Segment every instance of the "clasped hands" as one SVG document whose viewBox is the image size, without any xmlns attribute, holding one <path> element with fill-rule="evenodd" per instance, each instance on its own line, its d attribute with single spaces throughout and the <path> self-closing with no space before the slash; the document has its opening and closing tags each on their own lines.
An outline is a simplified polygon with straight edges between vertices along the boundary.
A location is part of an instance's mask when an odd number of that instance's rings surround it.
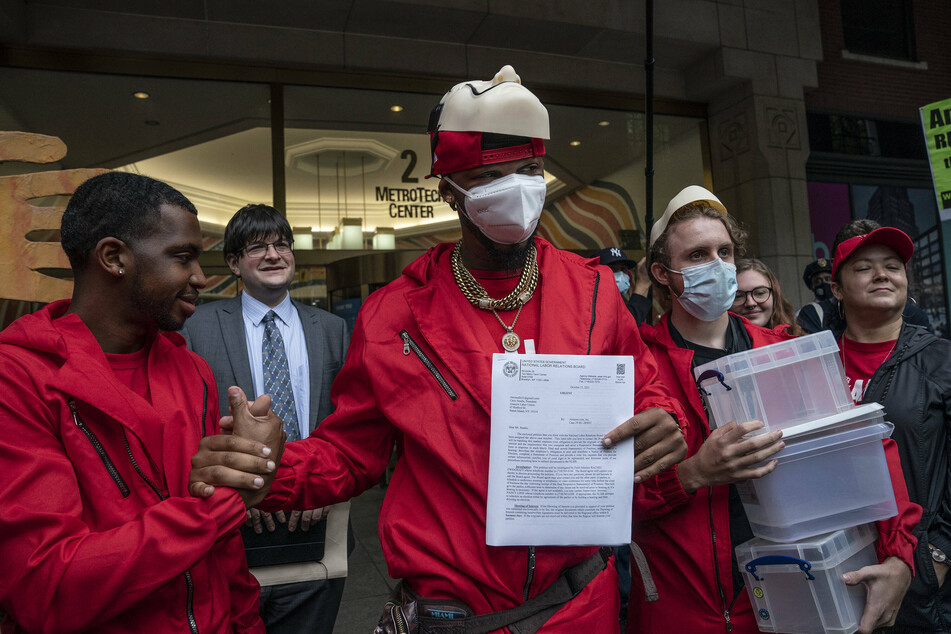
<svg viewBox="0 0 951 634">
<path fill-rule="evenodd" d="M 189 492 L 196 497 L 209 497 L 214 493 L 214 486 L 226 486 L 236 489 L 249 510 L 264 499 L 276 474 L 283 452 L 285 436 L 282 420 L 270 408 L 271 400 L 268 395 L 262 395 L 250 403 L 241 388 L 233 386 L 228 390 L 231 415 L 221 418 L 221 434 L 207 436 L 200 441 L 199 450 L 192 459 L 192 469 L 189 476 Z"/>
</svg>

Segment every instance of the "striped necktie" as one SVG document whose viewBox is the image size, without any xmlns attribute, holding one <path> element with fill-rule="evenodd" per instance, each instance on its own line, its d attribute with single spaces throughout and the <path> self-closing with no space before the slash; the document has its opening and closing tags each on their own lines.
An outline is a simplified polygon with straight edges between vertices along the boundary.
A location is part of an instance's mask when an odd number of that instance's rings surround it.
<svg viewBox="0 0 951 634">
<path fill-rule="evenodd" d="M 289 367 L 282 337 L 275 321 L 276 313 L 272 310 L 264 317 L 263 322 L 265 328 L 262 345 L 264 376 L 264 391 L 272 397 L 272 410 L 282 419 L 288 442 L 300 440 L 300 434 L 297 414 L 293 391 L 290 380 Z"/>
</svg>

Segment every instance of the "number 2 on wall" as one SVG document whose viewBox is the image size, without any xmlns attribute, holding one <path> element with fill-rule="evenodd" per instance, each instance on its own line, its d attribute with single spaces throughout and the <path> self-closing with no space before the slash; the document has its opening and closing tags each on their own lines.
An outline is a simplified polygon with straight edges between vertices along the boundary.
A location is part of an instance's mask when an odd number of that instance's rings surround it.
<svg viewBox="0 0 951 634">
<path fill-rule="evenodd" d="M 405 159 L 409 159 L 408 165 L 403 173 L 401 181 L 404 183 L 418 183 L 418 177 L 412 177 L 411 174 L 417 163 L 417 155 L 415 151 L 407 149 L 401 153 L 401 158 Z"/>
</svg>

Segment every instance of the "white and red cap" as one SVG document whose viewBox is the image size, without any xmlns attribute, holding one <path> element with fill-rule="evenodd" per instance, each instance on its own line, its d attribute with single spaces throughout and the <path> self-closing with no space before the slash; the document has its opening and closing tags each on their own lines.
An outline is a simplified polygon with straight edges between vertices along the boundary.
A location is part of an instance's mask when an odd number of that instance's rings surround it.
<svg viewBox="0 0 951 634">
<path fill-rule="evenodd" d="M 429 128 L 432 152 L 432 175 L 450 174 L 480 166 L 545 155 L 544 140 L 550 138 L 548 112 L 535 95 L 522 85 L 519 77 L 512 66 L 506 64 L 490 80 L 461 82 L 446 93 L 431 114 Z"/>
</svg>

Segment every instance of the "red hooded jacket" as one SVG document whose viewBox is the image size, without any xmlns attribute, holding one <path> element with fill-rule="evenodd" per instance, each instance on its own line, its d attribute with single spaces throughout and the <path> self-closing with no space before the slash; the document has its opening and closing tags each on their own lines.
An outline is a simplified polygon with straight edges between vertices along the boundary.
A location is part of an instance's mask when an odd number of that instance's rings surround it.
<svg viewBox="0 0 951 634">
<path fill-rule="evenodd" d="M 361 308 L 345 364 L 333 386 L 334 411 L 309 438 L 287 445 L 276 481 L 263 508 L 313 508 L 346 499 L 377 483 L 388 461 L 395 439 L 402 451 L 379 515 L 380 538 L 391 577 L 407 578 L 412 588 L 424 597 L 461 600 L 479 614 L 512 608 L 550 585 L 562 570 L 583 560 L 597 551 L 596 547 L 490 547 L 485 544 L 490 421 L 491 353 L 500 352 L 497 337 L 488 338 L 473 317 L 473 308 L 458 289 L 450 267 L 451 244 L 433 248 L 406 268 L 402 277 L 372 295 Z M 536 353 L 633 355 L 635 362 L 635 412 L 658 406 L 679 416 L 679 408 L 656 381 L 656 367 L 606 268 L 556 248 L 538 238 L 540 322 Z M 552 617 L 542 631 L 617 632 L 618 598 L 614 568 L 610 565 L 573 600 Z M 410 346 L 416 345 L 437 372 L 431 372 Z"/>
<path fill-rule="evenodd" d="M 732 553 L 729 519 L 729 485 L 706 487 L 690 495 L 681 487 L 676 466 L 635 489 L 633 540 L 643 549 L 658 595 L 658 601 L 646 602 L 643 578 L 645 571 L 633 565 L 627 631 L 631 633 L 712 632 L 755 633 L 759 631 L 747 592 L 743 590 L 733 600 Z M 642 337 L 656 359 L 662 381 L 687 410 L 686 437 L 689 457 L 695 454 L 710 433 L 704 409 L 691 369 L 693 351 L 677 347 L 670 335 L 668 312 L 657 326 L 642 326 Z M 889 556 L 898 556 L 914 571 L 913 552 L 917 540 L 911 533 L 921 516 L 921 507 L 909 501 L 895 442 L 887 438 L 884 443 L 898 509 L 896 517 L 876 523 L 879 529 L 877 550 L 880 561 Z M 743 323 L 755 348 L 787 340 L 791 335 L 755 326 L 743 317 Z"/>
<path fill-rule="evenodd" d="M 147 363 L 151 404 L 118 381 L 96 339 L 77 315 L 64 315 L 70 302 L 59 301 L 20 319 L 0 333 L 0 444 L 0 609 L 5 615 L 2 632 L 104 632 L 264 632 L 258 613 L 258 585 L 249 574 L 238 527 L 245 521 L 245 508 L 236 491 L 220 490 L 208 499 L 191 498 L 187 491 L 190 462 L 203 435 L 217 433 L 218 412 L 214 378 L 205 361 L 185 348 L 184 338 L 173 332 L 153 337 Z"/>
</svg>

